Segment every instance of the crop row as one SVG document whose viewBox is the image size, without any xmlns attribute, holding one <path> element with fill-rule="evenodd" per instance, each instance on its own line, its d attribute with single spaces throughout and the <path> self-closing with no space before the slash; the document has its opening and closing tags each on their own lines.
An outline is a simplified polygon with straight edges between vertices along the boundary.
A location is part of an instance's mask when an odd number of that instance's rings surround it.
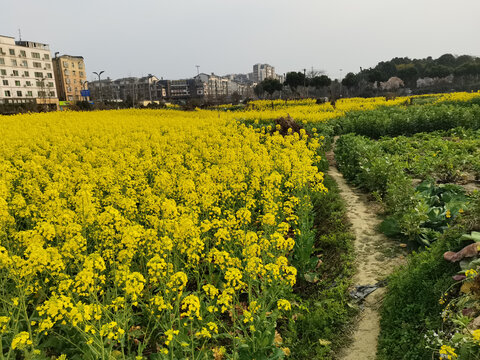
<svg viewBox="0 0 480 360">
<path fill-rule="evenodd" d="M 459 102 L 452 104 L 434 104 L 418 105 L 389 108 L 381 108 L 366 112 L 350 112 L 344 117 L 340 118 L 334 122 L 335 127 L 338 134 L 354 133 L 376 139 L 387 136 L 411 135 L 421 132 L 430 132 L 438 130 L 448 130 L 458 127 L 462 127 L 470 129 L 480 129 L 480 105 L 472 103 L 463 103 Z"/>
<path fill-rule="evenodd" d="M 280 349 L 275 329 L 277 320 L 289 321 L 298 307 L 292 300 L 297 277 L 318 265 L 309 259 L 312 249 L 312 196 L 327 192 L 317 166 L 319 141 L 302 133 L 282 136 L 278 133 L 262 132 L 211 113 L 167 111 L 130 111 L 83 113 L 61 113 L 3 118 L 0 127 L 2 138 L 0 154 L 0 353 L 8 360 L 23 354 L 25 358 L 45 359 L 62 354 L 74 359 L 127 358 L 177 359 L 230 358 L 282 358 L 289 349 Z"/>
</svg>

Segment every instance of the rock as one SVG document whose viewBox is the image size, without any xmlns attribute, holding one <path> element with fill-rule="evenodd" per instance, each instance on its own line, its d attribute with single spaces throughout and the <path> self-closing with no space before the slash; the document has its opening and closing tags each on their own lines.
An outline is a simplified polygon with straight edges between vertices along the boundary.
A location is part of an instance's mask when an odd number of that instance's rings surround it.
<svg viewBox="0 0 480 360">
<path fill-rule="evenodd" d="M 475 330 L 480 329 L 480 316 L 477 316 L 468 326 L 469 329 L 471 330 Z"/>
<path fill-rule="evenodd" d="M 350 292 L 350 296 L 356 301 L 358 302 L 362 302 L 366 297 L 379 288 L 386 286 L 386 281 L 379 281 L 379 282 L 373 285 L 360 285 L 355 287 L 355 290 Z"/>
<path fill-rule="evenodd" d="M 444 253 L 444 259 L 451 262 L 456 262 L 462 260 L 463 258 L 467 258 L 476 256 L 478 253 L 478 248 L 479 246 L 476 242 L 465 247 L 457 253 L 450 251 Z"/>
<path fill-rule="evenodd" d="M 475 308 L 465 308 L 463 309 L 462 310 L 462 315 L 465 316 L 473 317 L 477 311 Z"/>
</svg>

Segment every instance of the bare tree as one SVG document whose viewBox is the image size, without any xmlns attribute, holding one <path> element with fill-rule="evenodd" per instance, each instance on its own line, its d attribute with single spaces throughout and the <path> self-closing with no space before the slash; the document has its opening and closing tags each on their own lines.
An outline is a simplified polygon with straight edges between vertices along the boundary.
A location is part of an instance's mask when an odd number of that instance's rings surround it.
<svg viewBox="0 0 480 360">
<path fill-rule="evenodd" d="M 323 75 L 326 73 L 325 70 L 321 70 L 315 69 L 314 68 L 312 65 L 311 70 L 310 68 L 306 74 L 306 77 L 311 79 L 318 76 Z"/>
</svg>

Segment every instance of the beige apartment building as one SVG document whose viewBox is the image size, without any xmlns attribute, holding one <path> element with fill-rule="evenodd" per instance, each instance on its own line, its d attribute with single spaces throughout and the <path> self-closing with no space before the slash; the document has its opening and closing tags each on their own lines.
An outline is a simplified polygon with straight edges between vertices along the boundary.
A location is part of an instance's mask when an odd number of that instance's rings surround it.
<svg viewBox="0 0 480 360">
<path fill-rule="evenodd" d="M 275 69 L 274 67 L 268 64 L 258 64 L 260 63 L 253 65 L 253 80 L 256 84 L 257 83 L 261 82 L 267 78 L 276 78 Z"/>
<path fill-rule="evenodd" d="M 35 103 L 43 105 L 50 108 L 58 108 L 58 103 L 53 68 L 49 45 L 30 41 L 15 41 L 16 38 L 0 35 L 0 104 L 15 103 L 13 104 L 30 103 Z"/>
<path fill-rule="evenodd" d="M 58 57 L 53 58 L 53 65 L 55 74 L 55 78 L 59 99 L 62 101 L 71 101 L 88 100 L 81 96 L 81 90 L 87 89 L 86 82 L 86 75 L 84 59 L 82 56 L 63 55 Z"/>
</svg>

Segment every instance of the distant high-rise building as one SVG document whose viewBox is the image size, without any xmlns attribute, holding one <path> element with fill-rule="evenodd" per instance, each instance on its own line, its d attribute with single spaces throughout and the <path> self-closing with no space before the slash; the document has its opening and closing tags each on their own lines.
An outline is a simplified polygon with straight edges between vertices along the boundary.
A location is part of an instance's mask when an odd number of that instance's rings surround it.
<svg viewBox="0 0 480 360">
<path fill-rule="evenodd" d="M 63 56 L 53 58 L 53 64 L 55 75 L 55 80 L 59 99 L 63 101 L 75 101 L 84 100 L 81 96 L 81 91 L 84 87 L 86 80 L 86 75 L 84 59 L 82 56 L 61 55 Z"/>
<path fill-rule="evenodd" d="M 30 41 L 15 41 L 14 37 L 0 36 L 0 103 L 35 103 L 44 105 L 48 107 L 58 108 L 58 101 L 53 68 L 49 45 Z"/>
<path fill-rule="evenodd" d="M 257 83 L 261 82 L 267 78 L 276 78 L 275 73 L 275 68 L 272 66 L 268 64 L 256 64 L 254 65 L 253 66 L 253 81 Z"/>
</svg>

